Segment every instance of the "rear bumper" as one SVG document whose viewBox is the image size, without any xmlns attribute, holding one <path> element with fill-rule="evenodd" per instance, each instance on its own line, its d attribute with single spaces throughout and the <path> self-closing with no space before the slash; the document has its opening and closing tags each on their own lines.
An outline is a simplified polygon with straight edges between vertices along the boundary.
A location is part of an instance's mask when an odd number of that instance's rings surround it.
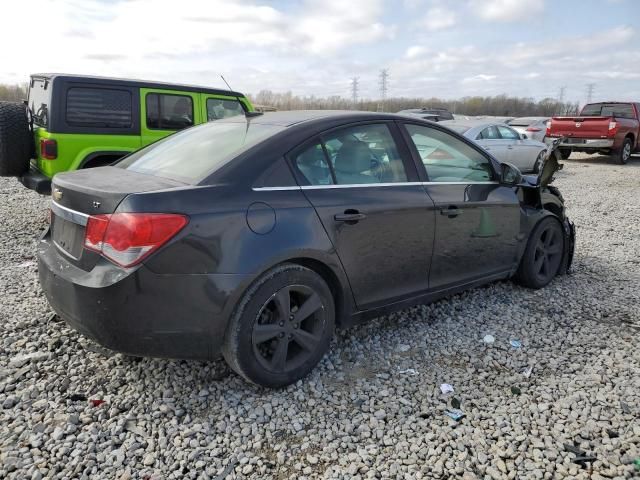
<svg viewBox="0 0 640 480">
<path fill-rule="evenodd" d="M 74 266 L 61 257 L 50 240 L 50 234 L 45 234 L 38 247 L 38 266 L 40 283 L 53 310 L 73 328 L 107 348 L 131 355 L 172 358 L 208 360 L 219 356 L 228 319 L 248 277 L 244 275 L 221 274 L 211 275 L 202 274 L 166 275 L 156 274 L 143 265 L 131 270 L 124 270 L 103 259 L 89 272 Z"/>
<path fill-rule="evenodd" d="M 19 178 L 20 181 L 24 186 L 41 194 L 50 195 L 51 193 L 51 179 L 40 172 L 33 167 L 26 173 Z"/>
<path fill-rule="evenodd" d="M 614 139 L 565 139 L 559 146 L 561 148 L 570 148 L 577 151 L 582 150 L 593 150 L 613 148 L 614 144 Z M 549 144 L 555 139 L 548 136 L 544 141 Z M 574 142 L 570 141 L 574 140 Z"/>
</svg>

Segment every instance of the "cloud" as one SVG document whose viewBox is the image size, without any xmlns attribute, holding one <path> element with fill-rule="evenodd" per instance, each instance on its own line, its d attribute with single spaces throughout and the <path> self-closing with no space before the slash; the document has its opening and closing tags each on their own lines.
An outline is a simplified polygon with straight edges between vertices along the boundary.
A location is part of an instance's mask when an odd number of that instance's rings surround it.
<svg viewBox="0 0 640 480">
<path fill-rule="evenodd" d="M 454 26 L 458 20 L 456 14 L 452 11 L 442 7 L 433 7 L 428 10 L 427 13 L 422 22 L 428 30 L 432 31 L 444 29 Z"/>
<path fill-rule="evenodd" d="M 493 80 L 497 78 L 497 76 L 495 75 L 482 74 L 478 74 L 471 77 L 466 77 L 461 80 L 461 83 L 467 83 L 480 82 L 478 81 L 484 82 L 488 82 Z"/>
<path fill-rule="evenodd" d="M 470 0 L 469 5 L 472 11 L 482 19 L 488 21 L 509 22 L 529 19 L 536 15 L 540 14 L 544 11 L 545 5 L 544 0 Z"/>
<path fill-rule="evenodd" d="M 428 51 L 429 53 L 429 49 L 423 46 L 419 46 L 415 45 L 417 46 L 411 46 L 406 50 L 405 54 L 405 58 L 409 59 L 413 59 L 424 56 Z"/>
</svg>

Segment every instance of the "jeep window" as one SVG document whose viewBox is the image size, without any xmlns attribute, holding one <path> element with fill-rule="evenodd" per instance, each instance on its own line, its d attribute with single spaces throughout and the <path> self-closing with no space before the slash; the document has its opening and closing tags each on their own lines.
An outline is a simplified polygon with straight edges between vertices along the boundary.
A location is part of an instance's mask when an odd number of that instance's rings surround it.
<svg viewBox="0 0 640 480">
<path fill-rule="evenodd" d="M 190 129 L 171 135 L 128 156 L 114 166 L 147 174 L 176 180 L 192 184 L 196 184 L 247 149 L 282 131 L 284 127 L 274 125 L 254 124 L 244 121 L 221 121 L 206 123 Z"/>
<path fill-rule="evenodd" d="M 28 106 L 33 116 L 34 124 L 47 128 L 48 127 L 49 113 L 48 111 L 50 102 L 51 92 L 51 81 L 43 78 L 32 78 L 28 96 Z"/>
<path fill-rule="evenodd" d="M 161 94 L 152 93 L 146 95 L 146 120 L 148 129 L 173 130 L 179 130 L 194 125 L 193 101 L 191 97 L 183 95 Z"/>
<path fill-rule="evenodd" d="M 68 90 L 66 105 L 66 123 L 71 126 L 118 128 L 128 128 L 132 126 L 132 97 L 129 91 L 123 90 L 100 88 L 73 87 Z"/>
<path fill-rule="evenodd" d="M 630 104 L 590 104 L 585 106 L 581 112 L 581 116 L 612 116 L 620 118 L 634 119 L 635 117 L 634 111 L 632 105 Z"/>
<path fill-rule="evenodd" d="M 238 100 L 230 100 L 210 98 L 206 100 L 207 116 L 207 120 L 211 121 L 229 117 L 239 115 L 244 115 L 244 109 Z"/>
</svg>

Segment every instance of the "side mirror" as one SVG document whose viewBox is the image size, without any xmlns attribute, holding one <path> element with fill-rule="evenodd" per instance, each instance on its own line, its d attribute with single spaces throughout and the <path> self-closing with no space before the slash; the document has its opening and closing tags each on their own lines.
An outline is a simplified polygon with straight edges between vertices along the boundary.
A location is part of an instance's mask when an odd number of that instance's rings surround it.
<svg viewBox="0 0 640 480">
<path fill-rule="evenodd" d="M 522 135 L 521 133 L 521 137 L 524 141 L 525 140 L 529 137 L 527 135 L 523 133 Z"/>
<path fill-rule="evenodd" d="M 500 182 L 505 185 L 514 186 L 522 183 L 523 179 L 522 173 L 520 171 L 517 167 L 509 163 L 501 163 L 501 169 Z"/>
</svg>

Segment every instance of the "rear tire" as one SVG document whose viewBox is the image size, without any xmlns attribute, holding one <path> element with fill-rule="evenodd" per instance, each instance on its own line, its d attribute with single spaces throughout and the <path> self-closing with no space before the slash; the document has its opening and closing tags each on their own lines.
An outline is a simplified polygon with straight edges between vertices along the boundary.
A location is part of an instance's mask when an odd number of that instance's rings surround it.
<svg viewBox="0 0 640 480">
<path fill-rule="evenodd" d="M 572 150 L 571 149 L 563 148 L 559 148 L 558 150 L 560 154 L 561 159 L 565 160 L 568 159 L 572 152 Z"/>
<path fill-rule="evenodd" d="M 251 286 L 240 301 L 226 331 L 222 352 L 225 359 L 232 369 L 247 380 L 258 385 L 273 388 L 282 387 L 293 383 L 307 375 L 323 357 L 329 346 L 333 334 L 335 322 L 335 307 L 331 291 L 322 277 L 310 269 L 294 264 L 284 264 L 266 273 Z"/>
<path fill-rule="evenodd" d="M 622 146 L 620 149 L 613 152 L 613 156 L 616 162 L 621 165 L 627 164 L 632 152 L 632 142 L 630 138 L 625 138 Z"/>
<path fill-rule="evenodd" d="M 538 289 L 545 286 L 558 274 L 564 253 L 564 236 L 561 224 L 555 217 L 547 217 L 538 223 L 530 235 L 528 242 L 515 278 L 518 283 L 529 288 Z"/>
<path fill-rule="evenodd" d="M 0 102 L 0 176 L 20 176 L 27 172 L 30 160 L 33 150 L 33 136 L 29 124 L 26 107 L 22 104 L 9 102 Z"/>
</svg>

